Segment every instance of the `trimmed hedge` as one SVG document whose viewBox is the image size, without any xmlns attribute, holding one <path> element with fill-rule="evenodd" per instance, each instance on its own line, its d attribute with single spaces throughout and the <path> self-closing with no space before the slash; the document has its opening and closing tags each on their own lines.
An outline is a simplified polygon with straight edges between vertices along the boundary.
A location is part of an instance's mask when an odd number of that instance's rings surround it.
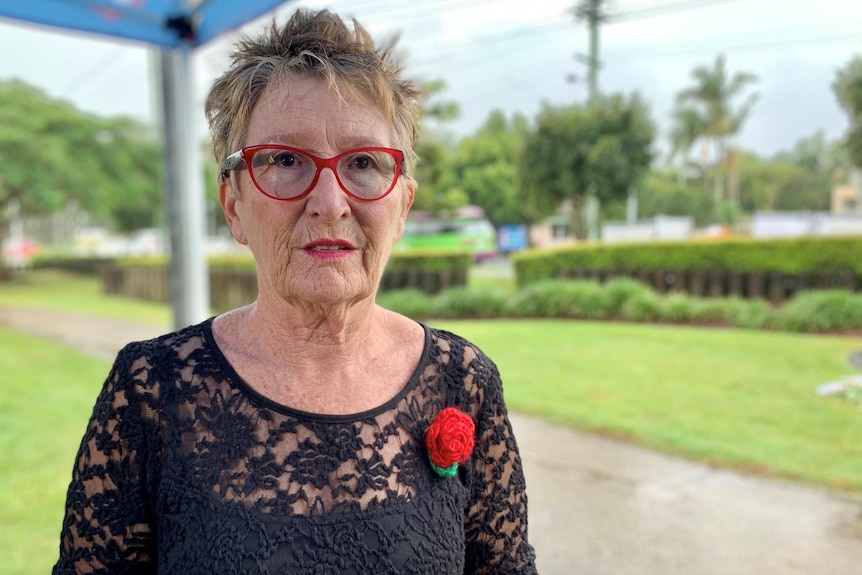
<svg viewBox="0 0 862 575">
<path fill-rule="evenodd" d="M 81 275 L 96 275 L 102 266 L 109 265 L 114 263 L 114 258 L 98 257 L 78 257 L 74 258 L 64 257 L 58 257 L 53 256 L 37 256 L 33 261 L 33 267 L 39 269 L 49 268 L 52 269 L 58 269 Z"/>
<path fill-rule="evenodd" d="M 447 250 L 412 250 L 408 252 L 393 252 L 387 264 L 386 271 L 401 272 L 412 270 L 427 272 L 438 272 L 448 270 L 469 270 L 473 263 L 471 254 L 467 252 Z"/>
<path fill-rule="evenodd" d="M 380 291 L 388 291 L 409 288 L 419 289 L 429 294 L 433 294 L 449 288 L 466 286 L 468 273 L 473 263 L 471 254 L 465 252 L 440 250 L 416 250 L 408 253 L 399 252 L 391 254 L 380 283 Z"/>
<path fill-rule="evenodd" d="M 459 252 L 425 252 L 406 254 L 392 254 L 381 280 L 380 292 L 414 288 L 430 295 L 444 290 L 466 286 L 467 274 L 472 262 L 470 254 Z M 167 302 L 169 297 L 167 273 L 167 258 L 160 256 L 156 257 L 126 258 L 104 264 L 99 269 L 104 293 L 119 295 L 150 301 Z M 212 308 L 218 312 L 236 308 L 252 302 L 257 296 L 256 264 L 250 254 L 213 256 L 209 260 L 210 300 Z"/>
<path fill-rule="evenodd" d="M 839 274 L 848 272 L 862 278 L 862 237 L 812 237 L 808 238 L 765 240 L 742 239 L 628 244 L 593 244 L 517 253 L 513 257 L 518 285 L 522 287 L 546 279 L 564 276 L 578 270 L 589 270 L 620 273 L 652 272 L 669 270 L 710 272 L 715 271 L 744 273 L 755 272 L 774 272 L 784 274 Z"/>
</svg>

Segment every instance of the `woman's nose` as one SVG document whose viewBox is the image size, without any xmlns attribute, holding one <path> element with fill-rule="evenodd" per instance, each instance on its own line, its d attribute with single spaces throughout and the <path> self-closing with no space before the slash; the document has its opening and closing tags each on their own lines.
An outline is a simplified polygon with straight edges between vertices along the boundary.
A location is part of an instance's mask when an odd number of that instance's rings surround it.
<svg viewBox="0 0 862 575">
<path fill-rule="evenodd" d="M 320 218 L 327 222 L 334 222 L 346 218 L 350 215 L 351 210 L 347 195 L 341 187 L 334 172 L 329 167 L 322 167 L 318 179 L 307 198 L 305 207 L 307 215 L 314 218 Z"/>
</svg>

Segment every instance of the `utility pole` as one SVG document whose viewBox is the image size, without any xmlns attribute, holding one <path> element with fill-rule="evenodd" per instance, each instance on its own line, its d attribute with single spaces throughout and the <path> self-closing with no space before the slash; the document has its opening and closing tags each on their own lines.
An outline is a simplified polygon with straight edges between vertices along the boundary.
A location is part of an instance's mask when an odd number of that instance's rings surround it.
<svg viewBox="0 0 862 575">
<path fill-rule="evenodd" d="M 599 53 L 599 25 L 608 20 L 610 16 L 606 9 L 606 5 L 610 3 L 610 0 L 581 0 L 574 9 L 575 17 L 577 21 L 586 21 L 589 29 L 589 53 L 586 59 L 588 70 L 588 102 L 593 103 L 599 94 L 598 85 L 598 71 L 600 66 Z"/>
</svg>

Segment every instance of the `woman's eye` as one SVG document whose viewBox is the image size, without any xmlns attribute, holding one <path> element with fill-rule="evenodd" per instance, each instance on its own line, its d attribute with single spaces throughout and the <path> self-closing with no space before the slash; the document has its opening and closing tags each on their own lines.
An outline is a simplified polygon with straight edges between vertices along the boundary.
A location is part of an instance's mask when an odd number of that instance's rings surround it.
<svg viewBox="0 0 862 575">
<path fill-rule="evenodd" d="M 295 165 L 296 161 L 296 157 L 292 154 L 286 153 L 282 154 L 268 156 L 268 164 L 283 167 L 291 167 Z"/>
<path fill-rule="evenodd" d="M 370 157 L 364 156 L 358 156 L 353 161 L 354 166 L 358 169 L 364 170 L 373 167 L 373 162 Z"/>
</svg>

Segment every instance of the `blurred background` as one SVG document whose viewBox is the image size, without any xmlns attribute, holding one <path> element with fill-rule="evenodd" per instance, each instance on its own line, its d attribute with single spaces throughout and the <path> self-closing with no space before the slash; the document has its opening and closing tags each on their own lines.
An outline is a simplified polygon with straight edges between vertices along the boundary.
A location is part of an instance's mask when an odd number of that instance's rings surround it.
<svg viewBox="0 0 862 575">
<path fill-rule="evenodd" d="M 505 252 L 581 239 L 615 241 L 741 234 L 761 237 L 852 232 L 861 235 L 858 163 L 847 143 L 859 121 L 852 88 L 860 73 L 860 13 L 853 0 L 813 4 L 807 1 L 667 0 L 548 1 L 529 5 L 514 1 L 302 1 L 288 2 L 273 13 L 202 47 L 193 54 L 193 84 L 202 150 L 208 149 L 202 102 L 209 84 L 227 65 L 232 44 L 242 34 L 257 31 L 273 18 L 283 20 L 297 7 L 326 8 L 357 18 L 379 38 L 392 39 L 407 75 L 425 87 L 419 194 L 410 235 L 458 233 L 463 243 L 478 242 L 477 251 Z M 31 192 L 17 195 L 10 186 L 20 179 L 7 174 L 0 186 L 1 235 L 7 257 L 26 257 L 37 248 L 136 254 L 165 250 L 158 231 L 164 224 L 159 188 L 160 158 L 150 47 L 0 20 L 0 48 L 7 55 L 0 69 L 3 115 L 19 117 L 25 107 L 33 125 L 15 126 L 20 133 L 3 135 L 4 146 L 15 148 L 18 160 L 6 163 L 6 171 L 37 161 L 13 144 L 23 130 L 45 158 L 40 173 L 21 181 Z M 551 133 L 547 126 L 567 124 L 595 144 L 597 131 L 612 129 L 614 136 L 592 148 L 587 182 L 540 175 L 582 160 L 565 154 L 551 157 L 540 149 L 577 147 L 579 141 Z M 208 252 L 230 250 L 215 197 L 213 164 L 207 163 Z M 96 134 L 97 159 L 71 153 L 82 133 Z M 52 114 L 68 115 L 61 124 L 38 120 Z M 601 108 L 601 113 L 587 114 L 591 101 Z M 52 138 L 50 146 L 35 136 Z"/>
<path fill-rule="evenodd" d="M 250 302 L 257 292 L 253 261 L 225 230 L 203 111 L 207 87 L 227 67 L 233 42 L 304 6 L 354 16 L 378 38 L 392 41 L 405 74 L 424 88 L 417 198 L 403 237 L 394 248 L 378 299 L 383 306 L 470 338 L 498 362 L 521 446 L 531 497 L 531 531 L 542 573 L 848 575 L 862 562 L 862 16 L 858 0 L 560 0 L 298 0 L 196 49 L 191 57 L 195 138 L 199 145 L 204 187 L 205 237 L 212 314 Z M 0 353 L 0 550 L 5 574 L 47 571 L 54 560 L 67 480 L 81 430 L 112 357 L 126 341 L 161 334 L 170 327 L 166 265 L 171 252 L 163 186 L 165 171 L 154 48 L 0 19 Z M 114 6 L 138 6 L 144 0 L 110 0 Z"/>
</svg>

